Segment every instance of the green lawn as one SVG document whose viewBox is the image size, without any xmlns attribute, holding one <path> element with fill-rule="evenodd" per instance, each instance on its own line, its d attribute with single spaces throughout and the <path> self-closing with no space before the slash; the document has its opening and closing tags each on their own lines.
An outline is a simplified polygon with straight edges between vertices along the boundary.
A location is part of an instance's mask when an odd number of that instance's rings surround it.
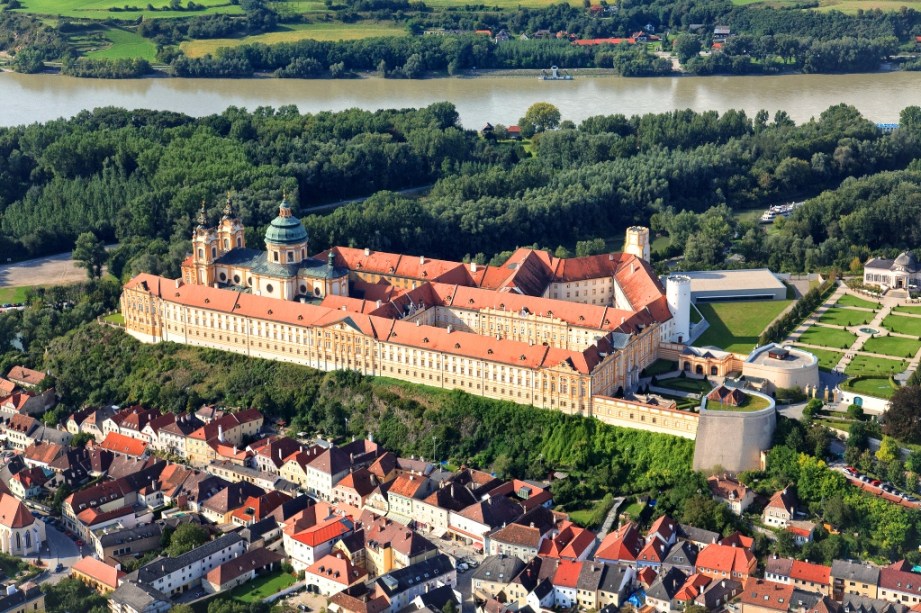
<svg viewBox="0 0 921 613">
<path fill-rule="evenodd" d="M 26 285 L 21 287 L 6 287 L 0 288 L 0 304 L 11 303 L 25 303 L 27 290 L 32 289 Z"/>
<path fill-rule="evenodd" d="M 845 294 L 838 299 L 837 304 L 839 306 L 846 306 L 863 308 L 875 310 L 879 310 L 879 304 L 847 294 Z"/>
<path fill-rule="evenodd" d="M 354 40 L 375 37 L 408 35 L 407 29 L 391 22 L 362 21 L 350 24 L 336 22 L 326 23 L 309 23 L 280 26 L 277 31 L 234 39 L 224 38 L 187 41 L 181 43 L 180 48 L 190 57 L 199 57 L 209 54 L 214 54 L 220 47 L 233 47 L 246 44 L 261 43 L 269 45 L 284 42 L 292 42 L 307 39 L 326 41 Z"/>
<path fill-rule="evenodd" d="M 674 371 L 678 369 L 678 363 L 673 361 L 661 359 L 657 359 L 657 360 L 645 368 L 646 376 L 655 376 Z"/>
<path fill-rule="evenodd" d="M 728 351 L 747 353 L 756 345 L 760 335 L 767 327 L 791 301 L 786 300 L 760 301 L 701 303 L 696 305 L 705 319 L 709 322 L 709 327 L 694 344 L 698 346 L 715 346 Z"/>
<path fill-rule="evenodd" d="M 182 11 L 168 10 L 169 0 L 130 1 L 122 0 L 21 0 L 22 8 L 17 11 L 42 15 L 61 16 L 91 19 L 136 19 L 142 16 L 146 18 L 161 18 L 192 17 L 207 14 L 243 14 L 242 7 L 227 0 L 196 0 L 196 3 L 207 7 L 200 11 Z M 122 8 L 128 5 L 132 10 L 111 11 L 110 8 Z M 148 3 L 154 8 L 163 10 L 147 10 Z M 187 6 L 187 0 L 181 5 Z"/>
<path fill-rule="evenodd" d="M 890 315 L 883 320 L 882 324 L 886 329 L 896 333 L 905 334 L 917 337 L 921 336 L 921 318 L 917 318 L 894 315 Z"/>
<path fill-rule="evenodd" d="M 125 321 L 123 315 L 120 313 L 116 312 L 103 317 L 103 320 L 109 322 L 114 323 L 120 325 L 125 325 Z"/>
<path fill-rule="evenodd" d="M 751 412 L 761 410 L 770 406 L 770 401 L 760 397 L 747 394 L 748 400 L 738 406 L 723 405 L 718 402 L 707 401 L 706 409 L 710 411 L 722 411 Z"/>
<path fill-rule="evenodd" d="M 646 505 L 642 502 L 636 501 L 631 504 L 625 508 L 621 511 L 621 515 L 625 515 L 629 517 L 634 520 L 639 518 L 643 511 Z"/>
<path fill-rule="evenodd" d="M 260 602 L 267 597 L 288 587 L 296 582 L 296 578 L 280 570 L 275 572 L 258 577 L 252 581 L 242 584 L 230 592 L 230 598 L 248 603 Z"/>
<path fill-rule="evenodd" d="M 895 337 L 893 336 L 881 337 L 877 336 L 866 341 L 862 348 L 864 351 L 899 357 L 909 358 L 914 356 L 921 347 L 921 341 L 910 338 Z"/>
<path fill-rule="evenodd" d="M 799 337 L 799 342 L 809 344 L 832 348 L 849 348 L 858 337 L 849 331 L 833 328 L 822 327 L 813 325 Z"/>
<path fill-rule="evenodd" d="M 873 318 L 873 314 L 869 312 L 865 311 L 848 308 L 829 308 L 826 312 L 822 314 L 818 321 L 825 324 L 843 326 L 850 326 L 866 324 Z"/>
<path fill-rule="evenodd" d="M 907 366 L 907 361 L 857 355 L 848 365 L 845 370 L 845 373 L 852 376 L 866 376 L 883 375 L 887 376 L 904 371 Z"/>
<path fill-rule="evenodd" d="M 804 350 L 809 352 L 816 356 L 819 361 L 819 367 L 826 370 L 831 370 L 836 366 L 843 356 L 843 352 L 810 348 L 803 348 Z"/>
<path fill-rule="evenodd" d="M 888 377 L 872 377 L 856 380 L 857 381 L 850 380 L 841 385 L 842 388 L 856 393 L 883 398 L 890 398 L 895 391 L 890 382 Z"/>
<path fill-rule="evenodd" d="M 673 378 L 658 381 L 656 386 L 685 392 L 698 393 L 707 393 L 714 388 L 706 381 L 689 378 Z"/>
<path fill-rule="evenodd" d="M 681 397 L 662 393 L 658 395 L 665 399 L 674 401 L 676 405 L 675 409 L 678 410 L 696 412 L 699 408 L 700 404 L 700 400 L 691 398 Z"/>
<path fill-rule="evenodd" d="M 106 48 L 86 53 L 86 57 L 94 59 L 116 59 L 135 58 L 144 59 L 150 62 L 155 61 L 156 53 L 156 43 L 143 37 L 136 33 L 122 28 L 111 28 L 105 31 L 105 36 L 111 44 Z"/>
<path fill-rule="evenodd" d="M 921 306 L 899 306 L 894 308 L 892 312 L 897 313 L 907 313 L 917 315 L 921 315 Z"/>
</svg>

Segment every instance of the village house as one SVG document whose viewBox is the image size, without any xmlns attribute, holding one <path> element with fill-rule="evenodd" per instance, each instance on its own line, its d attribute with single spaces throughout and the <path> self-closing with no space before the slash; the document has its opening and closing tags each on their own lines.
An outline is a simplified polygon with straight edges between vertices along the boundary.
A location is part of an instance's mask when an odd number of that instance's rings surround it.
<svg viewBox="0 0 921 613">
<path fill-rule="evenodd" d="M 30 389 L 36 388 L 42 384 L 46 377 L 45 373 L 20 366 L 13 366 L 5 378 L 15 384 L 23 388 Z"/>
<path fill-rule="evenodd" d="M 606 536 L 599 546 L 594 557 L 594 560 L 612 564 L 631 564 L 635 563 L 644 546 L 642 537 L 635 523 L 629 522 Z"/>
<path fill-rule="evenodd" d="M 874 599 L 878 598 L 878 589 L 880 574 L 880 569 L 867 563 L 849 560 L 833 560 L 830 574 L 832 581 L 832 598 L 840 602 L 845 595 L 850 594 Z"/>
<path fill-rule="evenodd" d="M 740 613 L 784 613 L 790 610 L 793 604 L 794 586 L 754 578 L 746 580 L 740 596 Z"/>
<path fill-rule="evenodd" d="M 342 480 L 339 481 L 333 489 L 333 500 L 345 502 L 347 504 L 359 508 L 363 508 L 366 500 L 379 485 L 378 477 L 372 473 L 368 468 L 360 468 L 345 476 Z"/>
<path fill-rule="evenodd" d="M 715 580 L 719 580 L 728 578 L 742 581 L 746 581 L 754 571 L 757 561 L 753 553 L 746 548 L 720 544 L 715 544 L 708 546 L 701 550 L 697 557 L 696 572 L 706 575 Z"/>
<path fill-rule="evenodd" d="M 764 575 L 767 580 L 779 583 L 788 584 L 802 590 L 824 594 L 831 595 L 831 567 L 823 565 L 786 558 L 780 558 L 773 556 L 765 561 L 765 568 Z"/>
<path fill-rule="evenodd" d="M 473 572 L 471 578 L 471 590 L 475 599 L 485 600 L 496 597 L 499 593 L 504 591 L 510 582 L 524 570 L 526 564 L 516 556 L 501 554 L 486 557 Z"/>
<path fill-rule="evenodd" d="M 763 522 L 767 525 L 773 527 L 786 528 L 794 518 L 796 505 L 796 497 L 790 488 L 784 488 L 773 495 L 768 503 L 765 507 L 762 516 Z"/>
<path fill-rule="evenodd" d="M 678 607 L 673 608 L 673 602 L 680 589 L 687 583 L 688 576 L 677 568 L 674 568 L 666 572 L 659 574 L 655 580 L 646 592 L 646 603 L 659 613 L 669 613 Z"/>
<path fill-rule="evenodd" d="M 455 587 L 457 583 L 457 574 L 454 566 L 449 557 L 442 553 L 434 557 L 405 568 L 395 570 L 378 578 L 375 583 L 375 587 L 389 602 L 389 610 L 394 613 L 411 603 L 416 597 L 443 586 Z"/>
<path fill-rule="evenodd" d="M 364 538 L 365 567 L 372 578 L 389 572 L 395 569 L 404 568 L 435 556 L 439 553 L 438 548 L 430 541 L 405 525 L 386 518 L 375 518 L 370 512 L 362 515 L 362 523 Z"/>
<path fill-rule="evenodd" d="M 727 505 L 733 513 L 740 516 L 754 500 L 754 492 L 749 488 L 734 478 L 727 475 L 721 476 L 714 475 L 708 478 L 707 482 L 712 496 L 715 500 L 719 501 Z"/>
<path fill-rule="evenodd" d="M 339 551 L 335 554 L 328 554 L 306 569 L 304 573 L 305 583 L 310 591 L 311 585 L 319 595 L 329 597 L 353 586 L 364 582 L 369 574 L 365 570 L 352 564 L 352 562 Z"/>
<path fill-rule="evenodd" d="M 113 592 L 118 586 L 119 580 L 127 574 L 120 569 L 120 565 L 113 566 L 91 557 L 83 557 L 71 567 L 71 577 L 80 581 L 103 595 Z"/>
<path fill-rule="evenodd" d="M 921 574 L 912 571 L 912 565 L 903 560 L 892 563 L 888 566 L 879 569 L 878 592 L 879 599 L 900 603 L 912 607 L 919 605 L 921 601 Z"/>
<path fill-rule="evenodd" d="M 335 543 L 342 538 L 352 533 L 354 527 L 353 520 L 345 516 L 335 506 L 325 503 L 319 503 L 303 510 L 292 517 L 283 530 L 283 547 L 296 571 L 303 570 L 311 566 L 319 559 L 329 553 Z"/>
<path fill-rule="evenodd" d="M 250 549 L 244 553 L 225 562 L 207 572 L 201 583 L 207 593 L 215 593 L 224 592 L 254 580 L 257 576 L 266 574 L 280 568 L 283 558 L 282 554 L 260 547 Z"/>
</svg>

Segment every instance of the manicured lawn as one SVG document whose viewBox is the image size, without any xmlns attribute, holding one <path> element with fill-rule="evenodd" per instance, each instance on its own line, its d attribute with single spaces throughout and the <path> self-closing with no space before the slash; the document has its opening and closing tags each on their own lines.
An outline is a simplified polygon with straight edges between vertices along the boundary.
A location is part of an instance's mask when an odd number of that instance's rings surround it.
<svg viewBox="0 0 921 613">
<path fill-rule="evenodd" d="M 921 346 L 921 341 L 910 338 L 895 337 L 893 336 L 881 337 L 877 336 L 866 341 L 862 349 L 868 352 L 907 358 L 913 357 Z"/>
<path fill-rule="evenodd" d="M 845 293 L 837 302 L 837 306 L 846 306 L 863 308 L 875 310 L 879 309 L 878 303 L 856 297 Z"/>
<path fill-rule="evenodd" d="M 707 393 L 714 388 L 706 381 L 688 378 L 673 378 L 664 380 L 658 381 L 657 386 L 669 389 L 694 393 Z"/>
<path fill-rule="evenodd" d="M 803 350 L 810 352 L 818 358 L 819 362 L 819 367 L 826 370 L 831 370 L 836 366 L 843 356 L 843 352 L 811 348 L 803 348 Z"/>
<path fill-rule="evenodd" d="M 150 62 L 154 62 L 156 55 L 156 44 L 151 39 L 147 39 L 134 32 L 120 28 L 111 28 L 105 32 L 106 38 L 111 42 L 111 46 L 87 53 L 87 57 L 95 59 L 114 59 L 135 58 L 144 59 Z"/>
<path fill-rule="evenodd" d="M 722 411 L 751 412 L 761 410 L 770 406 L 770 402 L 766 399 L 756 396 L 748 395 L 748 400 L 739 406 L 723 405 L 718 402 L 708 401 L 705 408 L 710 411 Z"/>
<path fill-rule="evenodd" d="M 893 332 L 915 336 L 921 336 L 921 318 L 917 318 L 894 315 L 890 315 L 883 320 L 882 325 L 887 329 Z"/>
<path fill-rule="evenodd" d="M 22 8 L 19 12 L 93 19 L 135 19 L 143 15 L 146 18 L 162 18 L 191 17 L 209 14 L 243 14 L 242 7 L 237 4 L 232 4 L 227 0 L 196 0 L 197 4 L 205 5 L 206 9 L 199 11 L 182 11 L 168 10 L 170 0 L 150 0 L 149 4 L 156 9 L 165 9 L 151 11 L 146 9 L 149 1 L 103 0 L 22 0 Z M 125 10 L 111 11 L 110 8 L 119 8 L 127 5 L 136 10 Z M 181 6 L 186 6 L 188 2 L 183 2 Z"/>
<path fill-rule="evenodd" d="M 279 571 L 258 577 L 254 580 L 239 586 L 230 593 L 231 598 L 237 600 L 248 603 L 259 602 L 265 598 L 288 587 L 297 581 L 292 575 Z"/>
<path fill-rule="evenodd" d="M 645 507 L 645 504 L 637 501 L 631 504 L 622 510 L 621 514 L 629 516 L 631 518 L 635 519 L 639 517 Z"/>
<path fill-rule="evenodd" d="M 921 306 L 899 306 L 892 311 L 895 313 L 907 313 L 917 315 L 921 315 Z"/>
<path fill-rule="evenodd" d="M 6 287 L 0 288 L 0 304 L 13 303 L 24 303 L 26 299 L 26 292 L 31 288 L 27 286 L 20 287 Z"/>
<path fill-rule="evenodd" d="M 661 359 L 660 358 L 645 368 L 646 375 L 651 377 L 674 371 L 678 369 L 678 365 L 677 362 Z"/>
<path fill-rule="evenodd" d="M 848 365 L 845 370 L 845 373 L 852 376 L 857 376 L 862 375 L 866 376 L 883 375 L 887 376 L 904 371 L 907 366 L 907 361 L 857 355 Z"/>
<path fill-rule="evenodd" d="M 125 321 L 123 315 L 117 312 L 105 316 L 102 320 L 120 325 L 125 325 Z"/>
<path fill-rule="evenodd" d="M 180 48 L 190 57 L 199 57 L 209 54 L 214 54 L 220 47 L 233 47 L 246 44 L 258 43 L 271 44 L 309 39 L 323 41 L 353 40 L 376 37 L 409 35 L 407 30 L 391 22 L 362 21 L 354 24 L 334 23 L 312 23 L 281 26 L 278 31 L 233 39 L 224 38 L 181 42 Z"/>
<path fill-rule="evenodd" d="M 830 308 L 820 317 L 819 322 L 825 324 L 843 326 L 853 326 L 867 323 L 872 319 L 873 315 L 872 313 L 865 311 L 848 308 Z"/>
<path fill-rule="evenodd" d="M 698 346 L 715 346 L 728 351 L 747 353 L 756 345 L 760 335 L 767 327 L 791 301 L 787 300 L 778 301 L 762 301 L 698 303 L 697 307 L 710 326 L 694 344 Z"/>
<path fill-rule="evenodd" d="M 692 305 L 690 309 L 690 322 L 695 323 L 700 322 L 703 318 L 699 311 Z"/>
<path fill-rule="evenodd" d="M 895 391 L 887 377 L 871 377 L 854 381 L 850 380 L 844 383 L 841 387 L 855 393 L 863 394 L 883 398 L 890 398 Z"/>
<path fill-rule="evenodd" d="M 848 331 L 834 328 L 830 328 L 818 326 L 812 326 L 799 337 L 799 342 L 809 344 L 832 348 L 847 348 L 851 346 L 856 339 L 856 335 Z"/>
<path fill-rule="evenodd" d="M 676 410 L 696 412 L 699 408 L 701 400 L 697 399 L 675 396 L 663 393 L 658 395 L 665 399 L 674 401 L 676 404 Z"/>
</svg>

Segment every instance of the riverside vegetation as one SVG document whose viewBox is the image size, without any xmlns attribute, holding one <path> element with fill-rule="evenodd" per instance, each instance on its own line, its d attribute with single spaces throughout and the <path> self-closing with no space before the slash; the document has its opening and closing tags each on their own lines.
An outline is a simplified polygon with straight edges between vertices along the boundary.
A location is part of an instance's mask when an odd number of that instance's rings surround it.
<svg viewBox="0 0 921 613">
<path fill-rule="evenodd" d="M 418 78 L 433 74 L 455 74 L 481 68 L 546 68 L 553 64 L 568 68 L 605 68 L 629 77 L 672 73 L 671 63 L 653 53 L 660 48 L 674 53 L 686 71 L 695 74 L 745 74 L 796 71 L 811 73 L 869 71 L 899 52 L 918 53 L 915 35 L 921 33 L 921 12 L 909 8 L 890 13 L 879 9 L 851 14 L 814 11 L 818 3 L 806 2 L 777 6 L 756 3 L 739 6 L 728 0 L 659 0 L 598 5 L 539 2 L 532 7 L 397 0 L 310 3 L 307 10 L 295 1 L 238 0 L 222 6 L 173 0 L 167 5 L 110 5 L 101 19 L 97 3 L 92 20 L 78 5 L 51 6 L 37 0 L 0 0 L 0 48 L 14 55 L 13 68 L 25 72 L 40 72 L 44 61 L 63 61 L 62 71 L 76 76 L 133 77 L 149 71 L 151 55 L 173 75 L 184 77 L 238 77 L 267 72 L 283 78 L 350 77 L 362 72 L 375 72 L 385 77 Z M 662 41 L 588 46 L 573 46 L 571 39 L 626 38 L 645 29 L 661 33 Z M 316 41 L 326 27 L 337 24 L 362 40 Z M 728 25 L 736 35 L 722 42 L 718 53 L 699 54 L 712 48 L 712 25 Z M 185 52 L 193 43 L 217 39 L 227 45 L 201 57 Z M 286 42 L 265 45 L 259 35 L 282 33 Z M 405 35 L 378 37 L 381 26 L 404 29 Z M 499 45 L 491 37 L 499 32 L 511 32 L 511 39 Z M 919 69 L 921 62 L 913 58 L 903 63 L 907 69 Z M 423 36 L 427 30 L 441 35 Z"/>
</svg>

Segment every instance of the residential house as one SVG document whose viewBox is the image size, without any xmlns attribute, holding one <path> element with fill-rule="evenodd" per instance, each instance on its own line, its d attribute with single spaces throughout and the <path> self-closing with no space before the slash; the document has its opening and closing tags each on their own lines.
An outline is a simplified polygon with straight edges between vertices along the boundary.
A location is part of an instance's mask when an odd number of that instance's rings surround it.
<svg viewBox="0 0 921 613">
<path fill-rule="evenodd" d="M 188 455 L 186 443 L 192 433 L 204 426 L 204 422 L 195 415 L 189 414 L 181 414 L 173 421 L 159 426 L 155 449 L 184 458 Z"/>
<path fill-rule="evenodd" d="M 410 603 L 418 596 L 439 587 L 446 586 L 455 587 L 457 583 L 457 573 L 449 557 L 442 553 L 434 557 L 402 569 L 397 569 L 378 578 L 375 583 L 377 590 L 386 598 L 390 605 L 390 611 L 394 612 L 398 611 Z"/>
<path fill-rule="evenodd" d="M 211 463 L 204 469 L 209 473 L 222 478 L 230 482 L 246 482 L 266 490 L 275 489 L 286 489 L 277 486 L 280 482 L 289 483 L 277 475 L 227 460 L 219 460 Z M 292 483 L 291 487 L 296 490 L 298 486 Z"/>
<path fill-rule="evenodd" d="M 242 507 L 251 498 L 258 498 L 265 494 L 264 490 L 246 482 L 229 483 L 229 485 L 210 497 L 199 506 L 199 511 L 204 517 L 218 525 L 230 523 L 233 512 Z"/>
<path fill-rule="evenodd" d="M 695 574 L 688 576 L 688 578 L 672 599 L 671 605 L 675 608 L 682 610 L 694 604 L 696 600 L 713 581 L 710 577 L 700 574 Z"/>
<path fill-rule="evenodd" d="M 695 573 L 696 562 L 699 551 L 696 545 L 688 541 L 680 541 L 670 549 L 661 564 L 661 569 L 667 570 L 673 567 L 677 567 L 689 576 Z"/>
<path fill-rule="evenodd" d="M 331 613 L 384 613 L 390 610 L 390 606 L 385 596 L 363 584 L 359 584 L 333 595 L 329 600 L 328 609 Z"/>
<path fill-rule="evenodd" d="M 734 514 L 741 515 L 754 500 L 754 492 L 749 488 L 734 478 L 727 475 L 721 476 L 714 475 L 708 478 L 707 482 L 712 496 L 715 500 L 719 501 L 727 505 Z"/>
<path fill-rule="evenodd" d="M 628 566 L 605 564 L 603 577 L 597 592 L 597 608 L 602 609 L 609 607 L 620 608 L 632 592 L 635 579 L 635 570 Z"/>
<path fill-rule="evenodd" d="M 577 605 L 578 589 L 578 582 L 584 562 L 565 559 L 560 559 L 555 572 L 551 581 L 553 588 L 553 594 L 555 605 L 560 608 L 567 609 Z"/>
<path fill-rule="evenodd" d="M 293 454 L 286 459 L 285 462 L 279 470 L 280 477 L 297 484 L 302 488 L 306 490 L 308 487 L 308 479 L 307 468 L 310 463 L 317 459 L 324 450 L 318 446 L 314 446 L 304 450 Z"/>
<path fill-rule="evenodd" d="M 845 594 L 841 602 L 841 612 L 846 613 L 906 613 L 910 610 L 915 611 L 916 607 L 909 608 L 907 605 L 879 599 L 875 599 L 855 594 Z"/>
<path fill-rule="evenodd" d="M 45 611 L 45 597 L 38 585 L 29 581 L 18 586 L 12 585 L 8 586 L 5 592 L 0 598 L 0 612 L 7 613 L 24 613 L 28 611 Z"/>
<path fill-rule="evenodd" d="M 230 513 L 230 520 L 233 524 L 241 526 L 249 526 L 270 516 L 273 511 L 279 506 L 285 502 L 291 500 L 292 497 L 283 492 L 275 490 L 271 490 L 260 496 L 250 496 L 245 499 L 242 505 Z"/>
<path fill-rule="evenodd" d="M 311 566 L 330 551 L 335 543 L 352 532 L 354 528 L 353 522 L 334 506 L 326 503 L 320 503 L 304 509 L 292 517 L 283 530 L 283 547 L 296 571 L 302 570 Z"/>
<path fill-rule="evenodd" d="M 384 452 L 376 458 L 368 468 L 369 472 L 377 477 L 378 481 L 382 483 L 386 483 L 391 481 L 396 478 L 398 466 L 398 457 L 392 452 Z"/>
<path fill-rule="evenodd" d="M 333 489 L 333 500 L 338 501 L 342 501 L 351 506 L 363 509 L 365 501 L 373 492 L 379 484 L 378 477 L 371 473 L 368 468 L 360 468 L 345 476 Z"/>
<path fill-rule="evenodd" d="M 435 489 L 435 484 L 428 477 L 414 474 L 401 474 L 390 484 L 387 493 L 387 497 L 390 512 L 398 514 L 408 518 L 412 518 L 414 500 L 422 500 L 431 494 Z"/>
<path fill-rule="evenodd" d="M 621 526 L 615 531 L 609 533 L 599 545 L 594 557 L 596 561 L 611 563 L 633 564 L 644 547 L 643 539 L 635 523 L 630 522 Z"/>
<path fill-rule="evenodd" d="M 669 546 L 657 538 L 648 538 L 646 544 L 637 557 L 637 568 L 650 567 L 659 572 L 662 563 L 665 559 L 669 550 Z"/>
<path fill-rule="evenodd" d="M 742 582 L 730 579 L 722 579 L 718 581 L 712 581 L 695 600 L 694 604 L 705 607 L 709 611 L 716 611 L 724 607 L 740 593 L 743 587 Z"/>
<path fill-rule="evenodd" d="M 505 590 L 509 583 L 518 576 L 525 567 L 525 563 L 516 556 L 500 554 L 486 557 L 474 571 L 471 577 L 471 590 L 475 599 L 484 600 L 495 597 Z"/>
<path fill-rule="evenodd" d="M 244 451 L 238 450 L 245 438 L 254 436 L 261 430 L 264 419 L 261 413 L 253 408 L 235 413 L 226 413 L 219 418 L 204 425 L 190 434 L 185 441 L 186 459 L 192 466 L 205 466 L 218 459 L 235 459 L 243 464 L 247 455 Z"/>
<path fill-rule="evenodd" d="M 111 452 L 117 456 L 121 455 L 136 458 L 142 458 L 147 456 L 147 447 L 148 443 L 140 437 L 133 437 L 121 434 L 113 431 L 107 434 L 104 440 L 99 445 L 100 448 Z"/>
<path fill-rule="evenodd" d="M 47 466 L 51 470 L 52 478 L 47 487 L 54 488 L 65 486 L 72 490 L 76 490 L 91 478 L 91 467 L 89 459 L 89 455 L 85 449 L 67 448 Z"/>
<path fill-rule="evenodd" d="M 10 415 L 21 414 L 36 416 L 41 414 L 54 407 L 57 402 L 54 388 L 39 392 L 26 391 L 15 392 L 4 397 L 0 397 L 0 412 Z"/>
<path fill-rule="evenodd" d="M 20 366 L 13 366 L 5 378 L 22 388 L 31 389 L 40 386 L 46 378 L 46 374 L 38 371 Z"/>
<path fill-rule="evenodd" d="M 304 576 L 305 583 L 310 591 L 312 586 L 319 595 L 329 597 L 353 586 L 364 582 L 368 575 L 365 570 L 355 565 L 340 551 L 335 554 L 328 554 L 306 569 Z"/>
<path fill-rule="evenodd" d="M 778 583 L 762 579 L 750 578 L 745 583 L 739 599 L 741 613 L 785 613 L 792 609 L 794 589 L 792 585 Z"/>
<path fill-rule="evenodd" d="M 91 408 L 80 411 L 73 414 L 68 418 L 66 425 L 67 431 L 74 435 L 82 432 L 93 436 L 95 440 L 100 441 L 105 438 L 104 423 L 114 415 L 116 411 L 114 407 L 109 406 L 101 408 Z"/>
<path fill-rule="evenodd" d="M 25 448 L 22 453 L 22 457 L 26 465 L 31 467 L 50 468 L 51 464 L 58 458 L 65 453 L 66 449 L 63 445 L 38 441 Z"/>
<path fill-rule="evenodd" d="M 557 517 L 553 512 L 541 506 L 526 513 L 516 521 L 501 528 L 489 535 L 489 554 L 494 555 L 503 554 L 516 556 L 526 561 L 537 555 L 545 538 L 549 538 L 557 526 Z"/>
<path fill-rule="evenodd" d="M 420 529 L 427 529 L 439 536 L 443 536 L 449 527 L 450 521 L 450 513 L 459 512 L 476 503 L 480 499 L 468 487 L 461 483 L 450 480 L 441 484 L 431 493 L 422 499 L 414 498 L 412 502 L 412 517 Z M 390 482 L 387 492 L 389 500 L 389 490 L 396 480 Z M 369 499 L 368 504 L 374 503 L 373 494 Z"/>
<path fill-rule="evenodd" d="M 405 525 L 387 518 L 374 518 L 369 512 L 362 516 L 362 524 L 364 536 L 365 566 L 372 578 L 399 568 L 404 568 L 433 557 L 439 553 L 437 547 L 427 539 Z"/>
<path fill-rule="evenodd" d="M 108 531 L 96 532 L 92 534 L 91 543 L 99 559 L 104 561 L 135 557 L 160 548 L 163 534 L 163 526 L 157 522 L 136 525 L 131 528 L 119 528 Z"/>
<path fill-rule="evenodd" d="M 587 561 L 582 563 L 577 581 L 576 590 L 576 602 L 580 610 L 596 610 L 599 608 L 598 601 L 599 590 L 602 584 L 605 567 L 604 564 Z"/>
<path fill-rule="evenodd" d="M 11 477 L 8 484 L 8 488 L 12 494 L 21 500 L 39 496 L 44 492 L 44 486 L 50 479 L 54 473 L 48 469 L 37 467 L 23 469 Z"/>
<path fill-rule="evenodd" d="M 598 543 L 594 533 L 578 526 L 568 521 L 564 521 L 560 525 L 557 534 L 542 541 L 538 553 L 541 557 L 547 557 L 580 561 L 588 559 Z"/>
<path fill-rule="evenodd" d="M 521 504 L 506 497 L 499 496 L 482 500 L 471 505 L 460 512 L 449 512 L 449 532 L 458 539 L 481 549 L 486 550 L 487 535 L 500 527 L 517 520 L 523 515 L 524 510 Z M 567 533 L 561 542 L 561 546 L 568 544 L 571 533 Z M 390 496 L 393 500 L 393 488 L 391 487 Z M 541 547 L 547 545 L 546 540 Z"/>
<path fill-rule="evenodd" d="M 706 575 L 716 580 L 727 578 L 735 579 L 745 582 L 754 571 L 757 562 L 753 553 L 747 548 L 718 544 L 713 544 L 702 549 L 698 555 L 696 565 L 696 572 Z"/>
<path fill-rule="evenodd" d="M 206 592 L 215 593 L 227 591 L 253 580 L 258 576 L 269 573 L 279 568 L 284 558 L 281 554 L 261 547 L 250 549 L 244 553 L 223 563 L 207 572 L 202 582 Z"/>
<path fill-rule="evenodd" d="M 879 570 L 878 594 L 879 599 L 903 604 L 912 607 L 921 604 L 921 574 L 912 571 L 912 565 L 903 560 L 894 563 Z"/>
<path fill-rule="evenodd" d="M 120 565 L 113 566 L 91 557 L 83 557 L 71 567 L 71 577 L 80 581 L 103 595 L 113 592 L 118 586 L 119 580 L 127 574 L 120 569 Z"/>
<path fill-rule="evenodd" d="M 814 522 L 803 520 L 792 520 L 785 530 L 793 534 L 794 542 L 798 545 L 804 545 L 805 543 L 812 542 L 814 536 L 816 525 Z"/>
<path fill-rule="evenodd" d="M 103 524 L 128 515 L 134 515 L 134 506 L 138 503 L 140 490 L 151 483 L 155 483 L 165 466 L 164 462 L 158 462 L 131 475 L 111 481 L 104 481 L 85 489 L 80 490 L 67 497 L 62 505 L 62 516 L 66 525 L 71 531 L 79 533 L 88 538 L 89 527 L 102 528 Z"/>
<path fill-rule="evenodd" d="M 201 421 L 205 424 L 218 420 L 225 415 L 225 411 L 212 405 L 204 405 L 196 411 L 195 418 Z"/>
<path fill-rule="evenodd" d="M 160 416 L 159 410 L 147 408 L 139 405 L 135 405 L 117 411 L 111 416 L 104 420 L 102 427 L 104 436 L 114 432 L 127 437 L 143 440 L 149 442 L 143 433 L 144 428 L 150 420 Z"/>
<path fill-rule="evenodd" d="M 8 443 L 13 449 L 22 450 L 31 445 L 36 441 L 35 433 L 43 427 L 38 421 L 28 415 L 15 414 L 8 418 L 4 418 L 2 427 Z"/>
<path fill-rule="evenodd" d="M 348 474 L 351 466 L 349 453 L 337 447 L 331 447 L 320 454 L 306 466 L 307 491 L 322 500 L 332 500 L 334 486 Z"/>
<path fill-rule="evenodd" d="M 558 559 L 534 557 L 529 561 L 518 575 L 510 581 L 505 591 L 508 602 L 516 603 L 520 607 L 525 607 L 530 603 L 538 609 L 554 606 L 552 579 L 559 563 Z M 545 588 L 541 585 L 549 587 L 549 595 L 544 592 Z M 534 594 L 538 590 L 541 594 Z"/>
<path fill-rule="evenodd" d="M 161 433 L 164 427 L 175 425 L 178 419 L 182 419 L 184 415 L 177 416 L 176 414 L 169 412 L 153 418 L 144 425 L 141 431 L 140 439 L 148 443 L 149 447 L 154 450 L 159 450 L 166 451 L 165 445 L 160 440 Z"/>
<path fill-rule="evenodd" d="M 463 597 L 459 591 L 448 585 L 445 585 L 431 590 L 415 597 L 411 603 L 417 611 L 424 613 L 448 613 L 452 611 L 461 611 Z"/>
<path fill-rule="evenodd" d="M 878 598 L 878 589 L 880 574 L 880 569 L 867 563 L 848 560 L 833 560 L 830 574 L 832 581 L 832 598 L 840 602 L 844 596 L 849 594 L 863 596 L 872 599 Z"/>
<path fill-rule="evenodd" d="M 668 571 L 659 574 L 655 580 L 646 592 L 646 604 L 659 613 L 668 613 L 676 609 L 672 604 L 675 597 L 688 580 L 688 576 L 677 568 L 673 568 Z"/>
<path fill-rule="evenodd" d="M 277 475 L 287 459 L 293 454 L 303 450 L 303 445 L 293 439 L 284 436 L 272 435 L 249 445 L 246 449 L 252 453 L 250 460 L 250 466 L 264 472 Z"/>
<path fill-rule="evenodd" d="M 0 377 L 0 397 L 2 397 L 11 394 L 18 389 L 17 385 L 11 381 L 7 379 Z"/>
<path fill-rule="evenodd" d="M 789 525 L 795 514 L 796 500 L 794 493 L 790 488 L 784 488 L 773 495 L 768 503 L 765 507 L 762 516 L 763 522 L 767 525 L 773 527 L 785 528 Z"/>
</svg>

